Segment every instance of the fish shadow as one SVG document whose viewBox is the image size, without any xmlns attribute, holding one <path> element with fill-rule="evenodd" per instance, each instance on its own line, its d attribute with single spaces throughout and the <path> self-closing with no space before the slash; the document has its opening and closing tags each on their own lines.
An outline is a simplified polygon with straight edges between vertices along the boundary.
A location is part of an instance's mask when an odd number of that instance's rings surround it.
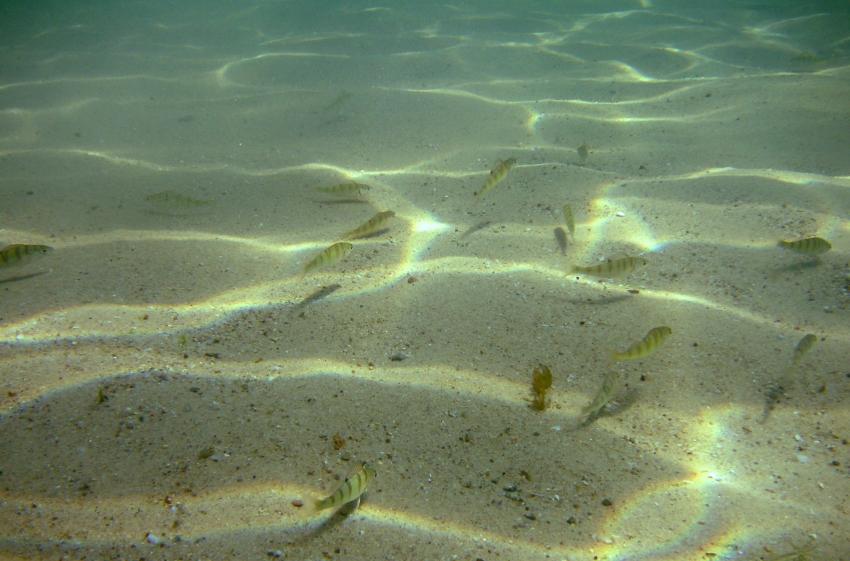
<svg viewBox="0 0 850 561">
<path fill-rule="evenodd" d="M 578 430 L 586 427 L 590 425 L 598 419 L 604 417 L 611 417 L 621 414 L 632 407 L 639 397 L 639 391 L 634 388 L 629 388 L 616 396 L 604 407 L 586 417 L 579 417 L 573 430 Z"/>
<path fill-rule="evenodd" d="M 330 205 L 353 204 L 369 204 L 369 201 L 352 197 L 346 197 L 348 198 L 328 199 L 320 199 L 314 198 L 310 200 L 313 202 L 319 204 Z"/>
<path fill-rule="evenodd" d="M 814 257 L 805 260 L 793 263 L 774 269 L 773 275 L 778 275 L 786 273 L 802 272 L 806 270 L 815 268 L 822 264 L 822 260 L 818 257 Z"/>
<path fill-rule="evenodd" d="M 358 505 L 355 500 L 340 507 L 332 515 L 318 523 L 316 527 L 311 528 L 305 532 L 302 539 L 309 539 L 332 530 L 337 527 L 349 518 L 356 510 Z"/>
<path fill-rule="evenodd" d="M 575 305 L 591 304 L 592 305 L 609 305 L 624 301 L 635 297 L 635 295 L 627 292 L 624 294 L 604 295 L 597 298 L 566 298 L 565 300 Z"/>
<path fill-rule="evenodd" d="M 25 280 L 39 276 L 47 273 L 50 271 L 40 271 L 23 275 L 19 275 L 2 279 L 0 279 L 0 284 L 6 283 L 17 282 Z"/>
<path fill-rule="evenodd" d="M 170 210 L 148 208 L 144 209 L 144 213 L 150 215 L 171 218 L 191 218 L 209 216 L 213 213 L 205 210 L 191 211 L 186 209 L 182 210 L 168 211 Z"/>
<path fill-rule="evenodd" d="M 484 220 L 473 225 L 466 229 L 458 238 L 458 242 L 481 230 L 483 230 L 494 223 L 490 220 Z"/>
<path fill-rule="evenodd" d="M 355 237 L 351 237 L 346 239 L 355 240 L 359 240 L 375 238 L 387 233 L 391 229 L 388 227 L 370 233 Z"/>
</svg>

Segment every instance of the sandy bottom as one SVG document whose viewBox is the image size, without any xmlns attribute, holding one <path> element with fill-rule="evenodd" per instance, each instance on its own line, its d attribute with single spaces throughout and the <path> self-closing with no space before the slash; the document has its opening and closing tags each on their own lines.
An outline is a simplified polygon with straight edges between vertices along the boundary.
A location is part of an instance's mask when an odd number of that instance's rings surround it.
<svg viewBox="0 0 850 561">
<path fill-rule="evenodd" d="M 850 322 L 848 318 L 850 13 L 802 13 L 798 7 L 696 12 L 662 2 L 587 2 L 554 14 L 550 1 L 395 7 L 306 2 L 187 7 L 179 13 L 107 6 L 95 13 L 78 5 L 48 15 L 13 9 L 0 42 L 0 241 L 51 245 L 54 252 L 0 271 L 0 556 L 6 559 L 573 560 L 791 559 L 850 560 Z M 396 216 L 342 259 L 302 275 L 305 262 L 380 210 Z M 365 460 L 378 471 L 358 509 L 314 512 L 313 501 L 330 493 Z M 641 254 L 648 264 L 612 280 L 571 273 L 572 266 Z M 658 325 L 673 329 L 659 349 L 637 361 L 611 359 Z M 582 412 L 612 370 L 623 385 L 597 418 L 587 423 Z M 815 235 L 830 240 L 833 249 L 814 259 L 777 247 L 777 241 Z M 554 376 L 545 412 L 531 409 L 531 371 L 543 363 Z M 476 198 L 492 167 L 508 157 L 518 161 L 495 188 Z M 553 236 L 569 203 L 577 225 L 563 252 Z M 317 189 L 352 180 L 372 187 L 358 196 L 335 197 Z M 815 346 L 794 364 L 794 346 L 808 332 L 818 336 Z"/>
</svg>

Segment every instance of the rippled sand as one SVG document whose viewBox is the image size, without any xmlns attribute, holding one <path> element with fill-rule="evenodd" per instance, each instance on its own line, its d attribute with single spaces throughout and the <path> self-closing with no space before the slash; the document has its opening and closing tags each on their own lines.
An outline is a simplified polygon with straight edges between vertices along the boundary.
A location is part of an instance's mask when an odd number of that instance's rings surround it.
<svg viewBox="0 0 850 561">
<path fill-rule="evenodd" d="M 73 558 L 361 560 L 764 559 L 811 548 L 811 559 L 850 559 L 850 409 L 848 286 L 850 14 L 778 6 L 705 10 L 647 1 L 574 3 L 557 13 L 550 2 L 414 5 L 297 2 L 189 6 L 167 13 L 143 5 L 65 6 L 48 14 L 10 8 L 0 45 L 0 242 L 50 244 L 56 251 L 21 267 L 0 269 L 0 552 L 7 559 Z M 360 461 L 370 461 L 379 473 L 357 511 L 312 513 L 312 501 L 332 492 Z M 313 256 L 382 209 L 396 212 L 386 231 L 358 241 L 344 260 L 303 276 L 302 267 Z M 566 273 L 572 266 L 625 255 L 643 255 L 648 264 L 610 281 Z M 661 349 L 637 362 L 614 363 L 611 358 L 660 324 L 673 328 Z M 583 427 L 581 413 L 612 368 L 625 382 L 616 402 Z M 542 362 L 555 374 L 550 405 L 543 413 L 530 409 L 532 369 Z M 816 261 L 778 248 L 777 241 L 811 235 L 829 239 L 833 249 Z M 499 160 L 512 157 L 518 162 L 502 182 L 477 201 L 473 195 Z M 564 203 L 573 207 L 577 228 L 564 256 L 554 238 Z M 361 198 L 335 198 L 316 189 L 348 181 L 372 185 Z M 820 339 L 795 368 L 792 349 L 806 332 Z M 788 387 L 765 419 L 767 394 L 781 380 Z M 148 197 L 168 190 L 189 198 L 169 204 Z M 305 303 L 310 294 L 336 283 L 339 288 Z"/>
</svg>

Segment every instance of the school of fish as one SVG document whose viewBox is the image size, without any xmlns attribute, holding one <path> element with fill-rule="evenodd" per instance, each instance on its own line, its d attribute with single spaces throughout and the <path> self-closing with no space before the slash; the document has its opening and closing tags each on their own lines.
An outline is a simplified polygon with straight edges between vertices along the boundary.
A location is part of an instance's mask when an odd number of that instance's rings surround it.
<svg viewBox="0 0 850 561">
<path fill-rule="evenodd" d="M 322 268 L 330 267 L 346 258 L 355 248 L 355 243 L 369 243 L 362 240 L 387 230 L 396 213 L 391 210 L 382 210 L 340 236 L 337 241 L 327 246 L 304 263 L 301 269 L 302 276 Z M 369 463 L 362 463 L 333 493 L 312 503 L 316 511 L 338 508 L 361 499 L 376 476 L 376 471 Z M 794 347 L 790 365 L 783 375 L 767 386 L 763 421 L 795 382 L 795 371 L 818 342 L 817 335 L 810 333 L 803 336 Z M 567 273 L 606 279 L 625 276 L 650 263 L 646 256 L 626 255 L 602 260 L 596 263 L 567 267 Z M 616 363 L 645 359 L 659 350 L 673 333 L 672 327 L 662 325 L 649 329 L 645 336 L 621 351 L 613 351 L 609 357 Z M 583 425 L 590 424 L 617 397 L 623 386 L 623 375 L 610 368 L 605 374 L 599 389 L 579 413 Z M 0 269 L 24 264 L 53 250 L 50 246 L 35 244 L 10 244 L 0 249 Z M 811 236 L 792 240 L 779 240 L 777 246 L 805 256 L 820 257 L 833 247 L 822 237 Z M 166 190 L 144 196 L 148 203 L 162 206 L 193 207 L 210 205 L 213 201 L 194 198 L 172 190 Z M 546 396 L 552 385 L 552 374 L 548 367 L 541 365 L 534 370 L 532 409 L 543 413 L 549 404 Z M 555 226 L 553 233 L 562 254 L 567 255 L 570 242 L 576 239 L 576 225 L 572 205 L 568 203 L 562 205 L 563 225 Z M 516 158 L 511 157 L 497 162 L 474 195 L 479 200 L 504 181 L 517 162 Z M 369 185 L 351 181 L 315 188 L 320 192 L 338 198 L 359 199 L 371 189 Z M 342 285 L 334 283 L 322 287 L 310 294 L 295 306 L 296 311 L 334 293 Z M 585 143 L 577 149 L 580 166 L 587 162 L 589 151 Z M 465 237 L 489 225 L 489 219 L 470 227 L 460 238 Z"/>
</svg>

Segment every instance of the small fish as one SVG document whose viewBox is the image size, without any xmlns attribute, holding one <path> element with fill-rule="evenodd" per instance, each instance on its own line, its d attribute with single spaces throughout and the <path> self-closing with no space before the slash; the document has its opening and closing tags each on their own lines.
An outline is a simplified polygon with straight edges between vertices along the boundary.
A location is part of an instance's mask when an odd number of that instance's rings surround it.
<svg viewBox="0 0 850 561">
<path fill-rule="evenodd" d="M 186 208 L 203 206 L 211 204 L 210 200 L 195 199 L 172 190 L 165 190 L 145 196 L 145 200 L 153 204 L 171 207 Z"/>
<path fill-rule="evenodd" d="M 566 256 L 567 244 L 567 237 L 566 233 L 564 229 L 560 227 L 556 227 L 553 232 L 556 240 L 560 249 L 562 254 Z"/>
<path fill-rule="evenodd" d="M 625 352 L 615 352 L 612 357 L 618 361 L 633 360 L 642 358 L 655 351 L 672 332 L 671 328 L 666 326 L 661 326 L 651 329 L 643 339 L 629 347 Z"/>
<path fill-rule="evenodd" d="M 794 375 L 794 368 L 811 349 L 817 342 L 817 336 L 813 334 L 807 334 L 800 339 L 795 347 L 792 360 L 792 364 L 779 379 L 768 384 L 766 388 L 765 397 L 765 404 L 762 416 L 759 422 L 762 423 L 766 422 L 770 414 L 786 393 L 790 391 L 796 383 L 796 379 Z"/>
<path fill-rule="evenodd" d="M 305 265 L 303 269 L 303 273 L 307 273 L 319 267 L 332 264 L 342 259 L 353 249 L 353 244 L 346 242 L 338 242 L 333 244 L 324 250 L 307 263 Z"/>
<path fill-rule="evenodd" d="M 831 244 L 825 239 L 818 237 L 808 237 L 792 241 L 779 240 L 778 244 L 779 246 L 793 251 L 797 253 L 808 255 L 819 255 L 831 250 Z"/>
<path fill-rule="evenodd" d="M 563 212 L 565 223 L 570 234 L 570 236 L 574 237 L 575 225 L 573 214 L 570 204 L 565 204 L 563 208 Z"/>
<path fill-rule="evenodd" d="M 35 257 L 41 255 L 47 254 L 54 249 L 50 246 L 34 244 L 11 244 L 0 249 L 0 267 L 4 268 L 27 263 Z"/>
<path fill-rule="evenodd" d="M 586 143 L 582 143 L 577 149 L 577 154 L 579 158 L 579 162 L 582 166 L 585 164 L 589 155 L 589 148 Z"/>
<path fill-rule="evenodd" d="M 813 334 L 807 334 L 799 341 L 795 348 L 792 361 L 796 366 L 802 359 L 811 349 L 817 343 L 817 336 Z"/>
<path fill-rule="evenodd" d="M 765 402 L 761 418 L 759 419 L 759 423 L 765 423 L 771 413 L 782 398 L 784 396 L 785 390 L 781 382 L 772 382 L 766 387 L 765 396 Z"/>
<path fill-rule="evenodd" d="M 475 195 L 477 197 L 481 197 L 504 179 L 509 171 L 516 163 L 516 158 L 509 158 L 499 162 L 490 172 L 488 177 L 483 185 Z"/>
<path fill-rule="evenodd" d="M 346 479 L 334 493 L 323 499 L 315 501 L 315 509 L 320 510 L 342 506 L 354 500 L 359 500 L 362 495 L 366 492 L 369 482 L 376 477 L 376 471 L 367 464 L 365 462 L 352 476 Z"/>
<path fill-rule="evenodd" d="M 341 197 L 352 197 L 361 195 L 362 193 L 371 189 L 370 185 L 353 182 L 349 182 L 323 187 L 318 187 L 317 190 L 321 192 Z"/>
<path fill-rule="evenodd" d="M 620 378 L 616 371 L 608 371 L 605 375 L 602 385 L 592 400 L 582 409 L 581 414 L 585 419 L 584 423 L 587 424 L 597 417 L 602 410 L 616 395 L 620 389 Z"/>
<path fill-rule="evenodd" d="M 585 267 L 579 266 L 573 266 L 572 272 L 577 273 L 581 273 L 595 276 L 610 277 L 626 274 L 634 270 L 636 267 L 647 264 L 647 259 L 640 257 L 627 256 L 622 258 L 614 259 L 610 259 L 598 264 Z"/>
<path fill-rule="evenodd" d="M 387 210 L 378 213 L 358 227 L 343 235 L 343 239 L 356 239 L 370 235 L 383 228 L 388 220 L 395 216 L 394 211 Z"/>
</svg>

